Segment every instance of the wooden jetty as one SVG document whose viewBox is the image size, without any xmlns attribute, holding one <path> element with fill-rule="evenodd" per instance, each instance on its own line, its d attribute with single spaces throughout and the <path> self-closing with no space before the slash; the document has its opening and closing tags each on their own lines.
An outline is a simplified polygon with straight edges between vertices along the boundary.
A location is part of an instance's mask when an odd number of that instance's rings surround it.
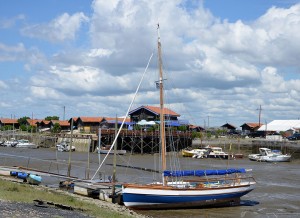
<svg viewBox="0 0 300 218">
<path fill-rule="evenodd" d="M 98 199 L 109 202 L 114 203 L 122 204 L 122 198 L 121 189 L 122 185 L 121 184 L 112 184 L 114 183 L 108 182 L 92 183 L 90 182 L 81 181 L 77 182 L 74 182 L 74 193 L 76 194 L 85 196 Z M 115 185 L 116 189 L 115 190 L 115 195 L 114 197 L 112 193 L 113 187 Z"/>
<path fill-rule="evenodd" d="M 122 150 L 126 150 L 131 153 L 142 153 L 140 154 L 149 153 L 155 153 L 159 152 L 159 144 L 160 140 L 158 131 L 153 131 L 131 130 L 122 130 L 119 135 L 117 142 L 117 149 Z M 167 137 L 167 145 L 171 138 L 175 144 L 175 150 L 178 151 L 186 147 L 191 146 L 192 142 L 191 132 L 187 132 L 171 131 L 173 132 L 168 132 Z M 115 138 L 115 130 L 101 130 L 101 145 L 105 145 L 110 146 Z M 170 146 L 167 146 L 167 151 L 172 151 Z"/>
<path fill-rule="evenodd" d="M 159 145 L 160 139 L 158 131 L 129 130 L 122 130 L 119 135 L 117 141 L 117 150 L 126 150 L 129 154 L 138 153 L 142 154 L 147 153 L 159 153 Z M 73 134 L 74 143 L 77 149 L 76 141 L 85 140 L 85 144 L 91 144 L 90 152 L 95 152 L 99 144 L 99 137 L 101 146 L 108 147 L 112 145 L 114 139 L 116 134 L 114 129 L 101 129 L 100 138 L 98 134 Z M 192 145 L 192 133 L 189 131 L 166 131 L 167 137 L 167 145 L 172 140 L 175 151 L 179 151 L 182 149 Z M 57 134 L 57 137 L 62 139 L 70 138 L 70 134 Z M 167 146 L 167 151 L 173 151 L 170 146 Z"/>
</svg>

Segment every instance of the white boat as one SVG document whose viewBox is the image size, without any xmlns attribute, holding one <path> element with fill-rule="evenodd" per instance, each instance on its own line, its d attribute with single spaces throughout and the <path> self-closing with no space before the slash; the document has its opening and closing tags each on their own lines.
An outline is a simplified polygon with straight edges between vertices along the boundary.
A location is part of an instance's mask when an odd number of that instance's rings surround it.
<svg viewBox="0 0 300 218">
<path fill-rule="evenodd" d="M 233 157 L 233 156 L 223 151 L 221 147 L 208 146 L 207 148 L 209 151 L 209 152 L 206 157 L 209 158 L 214 158 L 229 159 Z"/>
<path fill-rule="evenodd" d="M 66 151 L 70 151 L 70 149 L 69 143 L 65 141 L 62 142 L 56 145 L 57 151 L 61 151 L 62 152 Z M 72 145 L 72 149 L 71 151 L 75 151 L 76 150 L 75 146 Z"/>
<path fill-rule="evenodd" d="M 22 139 L 18 140 L 16 145 L 14 146 L 17 148 L 38 148 L 36 147 L 38 146 L 33 143 L 29 142 L 29 140 L 25 139 Z"/>
<path fill-rule="evenodd" d="M 255 181 L 252 177 L 243 176 L 239 173 L 246 173 L 245 169 L 210 170 L 185 170 L 167 171 L 166 152 L 165 123 L 163 114 L 164 108 L 164 80 L 162 70 L 161 47 L 160 37 L 158 31 L 158 49 L 159 71 L 159 81 L 157 82 L 160 92 L 160 130 L 161 162 L 162 181 L 158 183 L 139 184 L 133 183 L 123 184 L 122 191 L 123 202 L 126 207 L 134 209 L 155 209 L 186 208 L 206 206 L 233 205 L 238 205 L 241 197 L 254 189 Z M 184 179 L 192 176 L 199 176 L 203 178 L 191 182 Z M 218 177 L 212 178 L 208 178 L 209 175 L 218 175 Z M 233 176 L 231 178 L 229 174 Z"/>
<path fill-rule="evenodd" d="M 248 155 L 248 158 L 253 161 L 266 162 L 289 162 L 291 158 L 291 155 L 287 154 L 282 154 L 282 152 L 278 150 L 272 150 L 268 148 L 259 148 L 259 154 L 252 154 Z"/>
<path fill-rule="evenodd" d="M 10 147 L 15 147 L 18 143 L 18 142 L 15 138 L 11 138 L 11 139 L 4 142 L 3 145 L 3 146 Z"/>
<path fill-rule="evenodd" d="M 187 157 L 200 158 L 204 158 L 205 154 L 206 156 L 208 151 L 207 149 L 193 149 L 189 150 L 187 149 L 183 149 L 181 152 L 183 157 Z"/>
</svg>

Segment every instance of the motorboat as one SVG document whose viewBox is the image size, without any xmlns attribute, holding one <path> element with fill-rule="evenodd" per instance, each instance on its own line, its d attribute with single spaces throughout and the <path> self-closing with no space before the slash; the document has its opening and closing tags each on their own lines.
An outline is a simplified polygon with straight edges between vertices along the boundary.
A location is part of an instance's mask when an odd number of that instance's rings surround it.
<svg viewBox="0 0 300 218">
<path fill-rule="evenodd" d="M 3 145 L 3 146 L 10 147 L 15 147 L 18 143 L 18 142 L 15 138 L 11 138 L 11 139 L 4 142 Z"/>
<path fill-rule="evenodd" d="M 194 149 L 194 155 L 191 157 L 200 159 L 201 157 L 201 159 L 205 157 L 207 157 L 209 150 L 205 149 Z"/>
<path fill-rule="evenodd" d="M 19 140 L 18 140 L 16 145 L 14 146 L 17 148 L 37 148 L 37 145 L 33 143 L 29 142 L 29 140 L 25 139 L 21 139 Z"/>
<path fill-rule="evenodd" d="M 233 157 L 234 156 L 223 151 L 223 149 L 221 147 L 207 146 L 208 151 L 209 151 L 207 155 L 204 157 L 210 158 L 214 158 L 229 159 Z"/>
<path fill-rule="evenodd" d="M 282 154 L 282 152 L 278 150 L 272 150 L 268 148 L 259 148 L 259 154 L 252 154 L 248 155 L 248 158 L 253 161 L 266 162 L 289 162 L 291 158 L 291 155 L 287 154 Z"/>
<path fill-rule="evenodd" d="M 56 145 L 57 150 L 62 152 L 65 151 L 70 151 L 70 149 L 69 142 L 64 141 Z M 75 146 L 72 145 L 71 150 L 71 151 L 75 151 L 76 150 Z"/>
<path fill-rule="evenodd" d="M 180 152 L 182 152 L 182 156 L 185 157 L 201 158 L 202 158 L 207 154 L 208 150 L 206 149 L 195 149 L 187 150 L 189 149 L 184 149 Z"/>
</svg>

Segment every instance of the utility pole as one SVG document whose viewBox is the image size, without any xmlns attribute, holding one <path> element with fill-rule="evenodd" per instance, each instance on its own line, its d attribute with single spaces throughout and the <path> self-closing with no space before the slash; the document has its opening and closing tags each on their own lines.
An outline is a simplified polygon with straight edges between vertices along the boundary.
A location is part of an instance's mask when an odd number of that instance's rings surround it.
<svg viewBox="0 0 300 218">
<path fill-rule="evenodd" d="M 63 106 L 63 111 L 64 109 L 63 114 L 63 120 L 65 120 L 65 106 Z"/>
<path fill-rule="evenodd" d="M 261 118 L 261 110 L 262 112 L 261 104 L 257 110 L 259 110 L 259 126 L 260 128 Z"/>
<path fill-rule="evenodd" d="M 209 129 L 209 120 L 210 116 L 208 116 L 208 124 L 207 125 Z"/>
</svg>

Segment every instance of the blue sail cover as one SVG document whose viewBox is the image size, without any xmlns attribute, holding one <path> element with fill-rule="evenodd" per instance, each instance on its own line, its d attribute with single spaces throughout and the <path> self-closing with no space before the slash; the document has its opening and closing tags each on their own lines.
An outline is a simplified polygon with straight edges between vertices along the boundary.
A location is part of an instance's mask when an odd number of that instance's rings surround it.
<svg viewBox="0 0 300 218">
<path fill-rule="evenodd" d="M 174 177 L 193 176 L 199 176 L 199 177 L 203 176 L 222 175 L 237 173 L 246 173 L 246 170 L 243 168 L 239 168 L 241 169 L 230 169 L 212 170 L 193 170 L 175 171 L 164 171 L 164 176 Z"/>
</svg>

